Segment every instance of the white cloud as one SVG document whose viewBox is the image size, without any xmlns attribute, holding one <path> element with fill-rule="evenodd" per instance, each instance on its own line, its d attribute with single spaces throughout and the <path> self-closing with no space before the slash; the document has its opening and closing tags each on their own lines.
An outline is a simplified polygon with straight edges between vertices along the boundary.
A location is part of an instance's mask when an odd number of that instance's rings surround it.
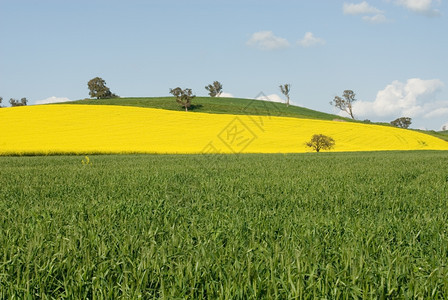
<svg viewBox="0 0 448 300">
<path fill-rule="evenodd" d="M 309 47 L 319 45 L 324 45 L 325 43 L 325 41 L 323 39 L 315 37 L 311 32 L 307 32 L 304 37 L 304 38 L 300 40 L 297 42 L 300 46 L 305 47 Z"/>
<path fill-rule="evenodd" d="M 357 15 L 376 14 L 380 14 L 384 13 L 380 10 L 370 5 L 365 1 L 362 2 L 358 4 L 350 3 L 344 3 L 343 6 L 343 13 L 347 15 Z"/>
<path fill-rule="evenodd" d="M 53 96 L 42 100 L 38 100 L 34 103 L 37 104 L 42 104 L 57 103 L 71 101 L 73 101 L 68 98 L 64 97 L 57 97 Z"/>
<path fill-rule="evenodd" d="M 446 116 L 448 116 L 448 101 L 445 101 L 445 103 L 441 102 L 439 102 L 439 107 L 432 110 L 424 115 L 425 118 L 436 118 Z"/>
<path fill-rule="evenodd" d="M 441 115 L 448 107 L 448 101 L 435 101 L 436 93 L 441 90 L 444 85 L 439 79 L 428 80 L 424 80 L 417 78 L 413 78 L 404 83 L 398 81 L 394 81 L 382 90 L 378 92 L 376 98 L 373 102 L 365 101 L 358 101 L 354 103 L 353 108 L 355 115 L 360 116 L 366 116 L 389 117 L 391 118 L 404 116 L 409 117 L 418 117 L 429 118 Z"/>
<path fill-rule="evenodd" d="M 274 35 L 275 34 L 271 31 L 261 31 L 253 34 L 247 42 L 246 45 L 251 46 L 258 48 L 262 50 L 275 50 L 289 47 L 290 45 L 288 41 L 284 38 L 279 37 Z"/>
<path fill-rule="evenodd" d="M 218 97 L 232 98 L 234 97 L 233 94 L 224 92 L 222 92 Z"/>
<path fill-rule="evenodd" d="M 440 4 L 442 0 L 396 0 L 395 3 L 408 9 L 414 12 L 433 17 L 434 16 L 438 16 L 440 15 L 440 11 L 436 9 L 432 8 L 435 3 Z"/>
<path fill-rule="evenodd" d="M 381 23 L 386 23 L 388 21 L 386 17 L 382 14 L 376 14 L 378 15 L 370 16 L 363 16 L 363 18 L 362 19 L 367 22 L 372 23 L 378 24 Z"/>
<path fill-rule="evenodd" d="M 276 102 L 284 103 L 285 101 L 279 95 L 275 94 L 272 94 L 268 95 L 263 95 L 256 98 L 254 99 L 259 100 L 263 100 L 267 101 Z"/>
</svg>

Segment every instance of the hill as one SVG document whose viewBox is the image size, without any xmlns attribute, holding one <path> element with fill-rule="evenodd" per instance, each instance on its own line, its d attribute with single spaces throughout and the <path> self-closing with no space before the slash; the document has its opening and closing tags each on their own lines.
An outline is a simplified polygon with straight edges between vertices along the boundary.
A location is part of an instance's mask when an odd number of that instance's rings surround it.
<svg viewBox="0 0 448 300">
<path fill-rule="evenodd" d="M 226 98 L 196 97 L 193 102 L 194 104 L 190 110 L 193 112 L 199 112 L 219 114 L 252 115 L 278 116 L 299 118 L 325 120 L 337 120 L 350 122 L 365 123 L 364 121 L 355 120 L 302 107 L 290 105 L 288 108 L 284 103 L 273 102 L 260 100 L 237 98 Z M 94 99 L 88 99 L 59 103 L 56 104 L 72 104 L 95 105 L 111 105 L 128 106 L 150 108 L 157 108 L 178 111 L 182 110 L 179 105 L 175 102 L 174 97 L 145 97 L 139 98 L 134 97 L 130 98 Z M 431 135 L 446 141 L 448 141 L 448 131 L 433 131 L 416 130 L 416 131 Z M 366 123 L 368 124 L 375 124 L 385 126 L 392 126 L 388 123 L 378 122 Z"/>
<path fill-rule="evenodd" d="M 190 111 L 197 112 L 220 114 L 251 115 L 260 115 L 279 116 L 311 119 L 330 120 L 339 119 L 347 121 L 353 121 L 349 119 L 337 115 L 329 114 L 297 106 L 287 106 L 283 103 L 249 99 L 233 98 L 224 98 L 196 97 L 193 101 L 193 105 Z M 134 107 L 157 108 L 178 111 L 182 111 L 179 105 L 175 102 L 174 97 L 152 97 L 150 98 L 123 98 L 101 99 L 87 99 L 61 103 L 62 104 L 106 105 L 134 106 Z"/>
</svg>

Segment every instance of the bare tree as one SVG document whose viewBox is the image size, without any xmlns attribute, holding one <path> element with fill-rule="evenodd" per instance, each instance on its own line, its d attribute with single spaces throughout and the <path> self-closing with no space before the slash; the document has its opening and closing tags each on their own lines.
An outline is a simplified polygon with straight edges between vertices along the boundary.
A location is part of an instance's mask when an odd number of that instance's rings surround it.
<svg viewBox="0 0 448 300">
<path fill-rule="evenodd" d="M 192 94 L 192 90 L 188 88 L 187 88 L 183 90 L 179 87 L 177 87 L 173 89 L 170 89 L 170 93 L 176 97 L 176 102 L 180 104 L 183 108 L 184 107 L 186 112 L 187 112 L 189 107 L 191 107 L 191 103 L 192 99 L 197 96 Z"/>
<path fill-rule="evenodd" d="M 333 148 L 335 144 L 335 143 L 334 139 L 328 136 L 321 134 L 314 134 L 309 142 L 305 143 L 306 146 L 311 148 L 317 152 L 320 152 L 320 150 L 329 150 Z"/>
<path fill-rule="evenodd" d="M 333 101 L 330 102 L 330 105 L 334 106 L 342 111 L 344 111 L 349 114 L 352 119 L 355 119 L 352 109 L 352 105 L 356 100 L 355 98 L 356 94 L 351 90 L 345 90 L 343 93 L 342 97 L 336 96 Z"/>
<path fill-rule="evenodd" d="M 286 102 L 286 106 L 289 106 L 290 100 L 290 94 L 289 96 L 290 90 L 290 84 L 283 84 L 285 85 L 280 85 L 279 87 L 282 93 L 286 96 L 287 100 Z"/>
<path fill-rule="evenodd" d="M 412 121 L 412 119 L 408 117 L 402 117 L 395 119 L 396 120 L 390 122 L 391 125 L 397 127 L 407 129 L 411 125 Z"/>
<path fill-rule="evenodd" d="M 221 95 L 223 86 L 222 85 L 219 81 L 214 81 L 213 84 L 210 84 L 204 88 L 209 91 L 210 98 L 211 97 L 218 97 Z"/>
</svg>

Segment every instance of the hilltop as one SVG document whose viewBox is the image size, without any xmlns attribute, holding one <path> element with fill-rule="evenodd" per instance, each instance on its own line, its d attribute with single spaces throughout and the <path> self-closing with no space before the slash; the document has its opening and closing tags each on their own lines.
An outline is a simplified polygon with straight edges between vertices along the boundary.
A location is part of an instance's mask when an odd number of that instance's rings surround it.
<svg viewBox="0 0 448 300">
<path fill-rule="evenodd" d="M 361 123 L 367 123 L 364 121 L 354 120 L 334 114 L 330 114 L 298 106 L 291 105 L 288 107 L 283 103 L 260 100 L 237 98 L 230 98 L 222 97 L 218 98 L 204 97 L 195 97 L 190 112 L 197 112 L 219 114 L 250 115 L 260 115 L 290 117 L 308 119 L 327 120 L 332 121 L 336 120 L 341 121 Z M 72 104 L 95 105 L 113 105 L 163 109 L 177 111 L 184 110 L 175 102 L 174 97 L 124 97 L 122 98 L 100 99 L 85 99 L 60 103 L 56 104 Z M 446 141 L 448 141 L 448 131 L 432 131 L 416 130 L 416 131 L 431 135 Z M 391 126 L 389 123 L 375 122 L 370 123 L 385 126 Z"/>
<path fill-rule="evenodd" d="M 292 117 L 309 119 L 328 120 L 332 120 L 337 119 L 347 121 L 353 121 L 351 119 L 332 114 L 325 113 L 302 107 L 290 105 L 288 108 L 284 103 L 273 102 L 260 100 L 236 98 L 226 98 L 196 97 L 193 101 L 193 105 L 190 111 L 195 112 L 222 114 L 249 115 L 262 115 L 275 116 Z M 143 98 L 123 98 L 101 99 L 87 99 L 61 103 L 59 104 L 74 104 L 97 105 L 114 105 L 164 109 L 169 110 L 180 111 L 184 110 L 175 102 L 174 97 L 145 97 Z"/>
</svg>

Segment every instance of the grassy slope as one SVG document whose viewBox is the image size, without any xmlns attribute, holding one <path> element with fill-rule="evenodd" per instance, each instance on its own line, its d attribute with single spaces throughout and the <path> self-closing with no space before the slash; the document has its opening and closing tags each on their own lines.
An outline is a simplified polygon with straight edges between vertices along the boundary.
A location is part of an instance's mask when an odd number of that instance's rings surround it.
<svg viewBox="0 0 448 300">
<path fill-rule="evenodd" d="M 267 115 L 328 120 L 341 119 L 348 121 L 352 121 L 350 119 L 305 108 L 296 106 L 287 107 L 282 103 L 277 103 L 265 101 L 235 98 L 222 98 L 196 97 L 193 101 L 194 105 L 190 111 L 197 112 L 227 114 Z M 98 100 L 94 99 L 82 100 L 67 102 L 63 104 L 80 104 L 113 105 L 133 106 L 140 107 L 158 108 L 178 111 L 183 109 L 175 102 L 174 97 L 159 97 L 157 98 L 125 98 L 103 99 Z"/>
<path fill-rule="evenodd" d="M 420 131 L 427 134 L 432 135 L 446 141 L 448 141 L 448 131 L 438 131 L 440 132 L 432 131 Z"/>
<path fill-rule="evenodd" d="M 336 119 L 351 122 L 365 123 L 361 121 L 356 121 L 333 114 L 329 114 L 297 106 L 292 106 L 286 107 L 286 104 L 266 101 L 236 98 L 222 98 L 196 97 L 193 102 L 194 104 L 190 110 L 194 112 L 225 114 L 258 115 L 266 115 L 327 120 L 332 120 Z M 66 102 L 63 104 L 84 104 L 89 105 L 93 104 L 100 105 L 116 105 L 155 108 L 179 111 L 183 109 L 174 101 L 174 97 L 148 97 L 143 98 L 132 98 L 94 99 L 88 99 Z M 448 141 L 448 131 L 427 131 L 417 130 L 417 131 L 434 136 L 443 140 Z M 391 126 L 387 123 L 373 123 L 372 124 Z"/>
</svg>

